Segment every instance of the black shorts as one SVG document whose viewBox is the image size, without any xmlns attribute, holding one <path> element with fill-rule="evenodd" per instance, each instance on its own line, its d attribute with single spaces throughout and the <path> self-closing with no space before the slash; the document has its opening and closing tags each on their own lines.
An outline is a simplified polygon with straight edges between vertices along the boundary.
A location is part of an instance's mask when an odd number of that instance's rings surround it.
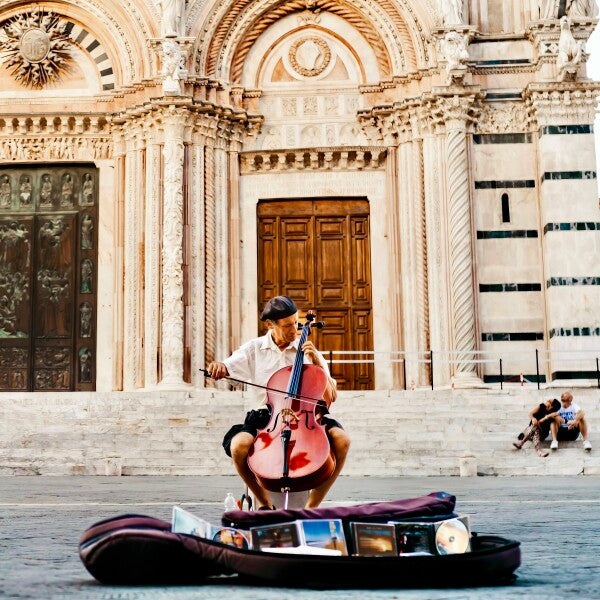
<svg viewBox="0 0 600 600">
<path fill-rule="evenodd" d="M 559 427 L 557 434 L 557 441 L 574 441 L 579 437 L 580 431 L 578 427 L 573 427 L 571 430 L 566 427 Z"/>
<path fill-rule="evenodd" d="M 244 423 L 233 425 L 224 436 L 222 444 L 226 454 L 231 457 L 231 440 L 239 433 L 244 432 L 256 437 L 259 429 L 266 427 L 270 419 L 270 406 L 256 410 L 250 410 L 246 415 Z M 342 425 L 336 420 L 328 416 L 329 412 L 324 403 L 319 406 L 321 414 L 320 423 L 325 426 L 327 432 L 333 428 L 338 428 L 343 429 Z"/>
</svg>

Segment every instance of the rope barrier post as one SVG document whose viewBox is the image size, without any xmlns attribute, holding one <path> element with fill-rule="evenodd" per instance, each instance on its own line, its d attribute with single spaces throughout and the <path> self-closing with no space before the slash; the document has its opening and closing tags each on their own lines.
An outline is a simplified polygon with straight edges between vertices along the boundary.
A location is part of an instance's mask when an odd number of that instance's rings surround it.
<svg viewBox="0 0 600 600">
<path fill-rule="evenodd" d="M 596 364 L 597 384 L 599 390 L 600 388 L 600 359 L 598 358 L 596 358 Z"/>
<path fill-rule="evenodd" d="M 503 362 L 501 357 L 499 360 L 500 385 L 500 389 L 503 390 L 504 377 L 503 374 Z"/>
<path fill-rule="evenodd" d="M 540 381 L 539 362 L 539 350 L 537 349 L 535 350 L 536 358 L 536 370 L 537 386 L 538 391 L 540 388 Z"/>
<path fill-rule="evenodd" d="M 330 349 L 329 354 L 329 366 L 330 374 L 332 373 L 333 365 L 332 355 L 333 355 L 332 351 Z"/>
<path fill-rule="evenodd" d="M 433 351 L 430 350 L 430 365 L 431 385 L 431 389 L 434 390 L 434 378 L 433 359 Z"/>
<path fill-rule="evenodd" d="M 403 378 L 403 388 L 405 392 L 407 390 L 406 371 L 406 361 L 405 356 L 402 360 Z"/>
</svg>

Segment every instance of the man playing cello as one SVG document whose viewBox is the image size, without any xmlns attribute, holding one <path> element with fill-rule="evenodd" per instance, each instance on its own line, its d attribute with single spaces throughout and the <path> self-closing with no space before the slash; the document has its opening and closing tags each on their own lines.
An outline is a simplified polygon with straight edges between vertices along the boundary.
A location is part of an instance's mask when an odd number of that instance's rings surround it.
<svg viewBox="0 0 600 600">
<path fill-rule="evenodd" d="M 284 367 L 293 365 L 298 349 L 298 319 L 297 308 L 292 299 L 286 296 L 277 296 L 268 301 L 260 317 L 269 329 L 266 335 L 252 340 L 243 345 L 223 362 L 212 362 L 207 369 L 213 380 L 229 377 L 264 386 L 275 372 Z M 262 391 L 262 402 L 260 408 L 247 412 L 244 424 L 234 425 L 224 437 L 223 444 L 226 453 L 232 457 L 236 470 L 256 498 L 259 509 L 272 507 L 268 492 L 262 488 L 248 465 L 247 459 L 259 429 L 266 427 L 271 416 L 266 403 L 266 394 Z M 336 460 L 336 466 L 330 478 L 311 491 L 305 508 L 317 508 L 340 473 L 345 461 L 350 445 L 349 437 L 338 422 L 329 416 L 327 407 L 319 405 L 320 423 L 325 426 L 330 445 Z M 329 377 L 323 400 L 329 404 L 336 399 L 336 381 L 330 377 L 327 363 L 311 342 L 307 341 L 303 346 L 304 363 L 311 363 L 323 369 Z"/>
</svg>

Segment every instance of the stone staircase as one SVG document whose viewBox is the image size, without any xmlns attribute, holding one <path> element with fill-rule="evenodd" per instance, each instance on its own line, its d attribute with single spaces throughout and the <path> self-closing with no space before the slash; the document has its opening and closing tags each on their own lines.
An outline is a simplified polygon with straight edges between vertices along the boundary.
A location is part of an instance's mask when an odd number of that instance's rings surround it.
<svg viewBox="0 0 600 600">
<path fill-rule="evenodd" d="M 255 404 L 249 393 L 214 390 L 198 390 L 188 392 L 144 391 L 136 392 L 48 394 L 3 394 L 0 406 L 0 474 L 79 474 L 102 475 L 121 471 L 123 475 L 224 475 L 235 473 L 221 446 L 222 436 L 232 423 L 239 422 L 245 411 Z M 343 424 L 352 439 L 352 449 L 343 473 L 350 475 L 377 476 L 413 476 L 458 475 L 461 458 L 473 455 L 480 475 L 600 475 L 600 437 L 595 433 L 600 426 L 600 391 L 591 389 L 575 390 L 575 400 L 585 410 L 594 447 L 591 453 L 584 452 L 580 442 L 562 443 L 560 449 L 545 459 L 538 458 L 529 443 L 520 453 L 510 444 L 526 423 L 529 410 L 546 397 L 557 397 L 562 390 L 514 390 L 501 392 L 496 390 L 442 390 L 342 392 L 332 412 Z"/>
</svg>

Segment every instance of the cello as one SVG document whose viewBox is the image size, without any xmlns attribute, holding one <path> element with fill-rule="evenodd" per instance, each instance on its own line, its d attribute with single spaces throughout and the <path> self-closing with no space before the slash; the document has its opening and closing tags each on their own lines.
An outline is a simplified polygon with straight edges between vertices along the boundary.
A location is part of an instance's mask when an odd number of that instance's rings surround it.
<svg viewBox="0 0 600 600">
<path fill-rule="evenodd" d="M 309 311 L 302 329 L 294 365 L 281 368 L 270 377 L 267 386 L 267 404 L 271 410 L 271 418 L 266 427 L 259 431 L 248 457 L 248 465 L 263 488 L 269 491 L 286 493 L 308 490 L 319 486 L 331 476 L 335 469 L 335 457 L 329 443 L 325 427 L 318 422 L 316 411 L 327 386 L 327 375 L 323 369 L 315 365 L 303 363 L 304 355 L 302 348 L 313 327 L 323 328 L 324 323 L 314 323 L 315 315 Z"/>
</svg>

